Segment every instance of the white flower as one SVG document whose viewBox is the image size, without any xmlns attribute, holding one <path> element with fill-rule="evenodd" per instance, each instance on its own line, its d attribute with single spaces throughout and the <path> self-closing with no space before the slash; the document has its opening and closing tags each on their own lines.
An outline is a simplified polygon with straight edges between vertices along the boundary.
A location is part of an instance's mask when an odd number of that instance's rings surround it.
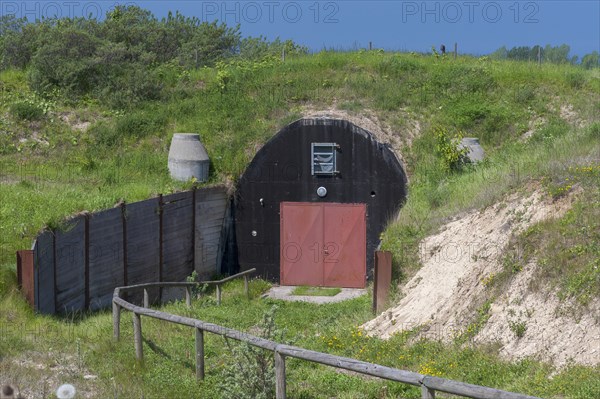
<svg viewBox="0 0 600 399">
<path fill-rule="evenodd" d="M 74 386 L 70 384 L 62 384 L 57 390 L 56 395 L 58 399 L 71 399 L 75 397 L 76 390 Z"/>
</svg>

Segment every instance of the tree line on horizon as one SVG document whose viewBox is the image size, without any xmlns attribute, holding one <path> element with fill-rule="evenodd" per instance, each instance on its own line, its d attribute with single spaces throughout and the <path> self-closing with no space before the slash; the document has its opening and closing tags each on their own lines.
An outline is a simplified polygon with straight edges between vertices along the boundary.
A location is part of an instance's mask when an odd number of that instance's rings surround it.
<svg viewBox="0 0 600 399">
<path fill-rule="evenodd" d="M 580 65 L 586 69 L 590 69 L 600 67 L 600 55 L 597 50 L 583 56 L 580 63 L 578 55 L 570 56 L 570 46 L 566 44 L 556 46 L 547 45 L 543 47 L 538 45 L 532 46 L 516 46 L 509 49 L 504 45 L 489 55 L 492 59 L 501 60 L 511 60 L 537 62 L 542 62 L 558 64 L 565 64 Z"/>
</svg>

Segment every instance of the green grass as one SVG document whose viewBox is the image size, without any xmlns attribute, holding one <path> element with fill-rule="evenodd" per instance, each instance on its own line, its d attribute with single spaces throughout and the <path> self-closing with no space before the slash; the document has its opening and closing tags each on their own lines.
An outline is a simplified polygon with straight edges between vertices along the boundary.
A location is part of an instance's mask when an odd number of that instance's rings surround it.
<svg viewBox="0 0 600 399">
<path fill-rule="evenodd" d="M 276 304 L 276 325 L 285 331 L 285 339 L 298 346 L 417 372 L 546 397 L 589 399 L 600 393 L 597 375 L 599 368 L 572 366 L 558 372 L 548 365 L 528 359 L 513 363 L 500 359 L 491 346 L 477 349 L 470 345 L 443 344 L 435 340 L 412 341 L 410 332 L 393 336 L 390 340 L 384 341 L 367 336 L 358 326 L 372 317 L 370 300 L 367 296 L 339 303 L 322 305 L 258 299 L 269 286 L 260 280 L 250 282 L 251 299 L 246 299 L 242 281 L 229 282 L 224 288 L 222 306 L 217 306 L 213 297 L 206 296 L 194 301 L 191 310 L 181 301 L 165 306 L 164 311 L 200 319 L 244 331 L 252 331 L 266 311 Z M 111 397 L 128 398 L 153 398 L 170 397 L 195 397 L 220 398 L 222 374 L 233 362 L 223 338 L 207 333 L 205 337 L 206 380 L 200 384 L 195 381 L 193 329 L 142 317 L 145 363 L 139 364 L 135 360 L 130 314 L 123 312 L 121 320 L 121 340 L 113 342 L 111 315 L 106 312 L 82 318 L 57 319 L 32 315 L 16 292 L 12 290 L 2 301 L 3 318 L 12 317 L 13 328 L 4 328 L 0 348 L 3 358 L 0 362 L 0 376 L 19 376 L 24 383 L 39 384 L 39 380 L 28 380 L 28 376 L 36 376 L 36 362 L 50 368 L 69 360 L 78 371 L 65 380 L 80 388 L 94 389 L 94 397 Z M 406 385 L 362 377 L 302 361 L 287 359 L 289 397 L 312 398 L 330 397 L 347 398 L 420 398 L 420 390 Z M 62 358 L 47 358 L 39 354 L 59 350 Z M 81 377 L 86 372 L 99 377 L 91 383 Z M 12 364 L 10 358 L 21 359 L 20 363 Z"/>
<path fill-rule="evenodd" d="M 522 189 L 528 182 L 546 180 L 559 181 L 570 168 L 583 168 L 597 165 L 596 155 L 600 149 L 597 130 L 599 125 L 597 122 L 586 128 L 580 129 L 570 129 L 569 132 L 536 145 L 517 142 L 506 143 L 502 150 L 492 154 L 478 167 L 459 174 L 436 178 L 429 173 L 427 165 L 418 166 L 424 170 L 416 171 L 411 184 L 411 194 L 397 221 L 390 225 L 384 234 L 383 248 L 393 252 L 395 265 L 405 274 L 419 267 L 416 256 L 419 241 L 427 234 L 435 230 L 449 217 L 466 210 L 484 208 L 502 199 L 506 194 Z"/>
<path fill-rule="evenodd" d="M 411 242 L 435 226 L 425 221 L 449 215 L 465 207 L 484 205 L 531 175 L 542 176 L 545 163 L 556 155 L 565 159 L 585 150 L 558 117 L 561 103 L 572 103 L 582 119 L 598 120 L 600 78 L 592 71 L 582 71 L 584 78 L 581 88 L 573 89 L 568 80 L 573 66 L 537 65 L 518 62 L 500 62 L 464 57 L 454 60 L 417 55 L 374 52 L 337 53 L 324 52 L 315 55 L 291 58 L 285 63 L 272 61 L 256 64 L 246 62 L 191 71 L 167 86 L 168 95 L 165 101 L 144 103 L 134 110 L 111 111 L 95 101 L 89 101 L 77 110 L 56 100 L 42 121 L 32 122 L 13 118 L 9 111 L 13 99 L 31 96 L 23 72 L 5 70 L 1 75 L 3 95 L 0 116 L 0 176 L 3 198 L 13 198 L 16 191 L 25 204 L 33 197 L 36 202 L 13 214 L 14 202 L 3 202 L 1 212 L 12 215 L 0 225 L 12 233 L 2 236 L 0 263 L 13 263 L 12 252 L 22 247 L 50 218 L 59 218 L 83 209 L 94 210 L 110 205 L 121 198 L 132 202 L 160 192 L 166 193 L 183 187 L 169 179 L 166 163 L 171 135 L 175 132 L 199 132 L 211 158 L 211 183 L 236 180 L 259 147 L 283 126 L 301 115 L 303 106 L 328 107 L 338 99 L 356 112 L 364 108 L 370 108 L 402 136 L 404 128 L 404 110 L 421 120 L 422 134 L 403 153 L 411 180 L 409 201 L 403 211 L 401 227 L 392 227 L 384 245 L 390 250 L 397 246 L 395 238 Z M 447 175 L 435 151 L 435 129 L 440 125 L 452 134 L 461 129 L 465 135 L 479 137 L 489 157 L 485 164 L 470 173 Z M 549 121 L 528 144 L 515 144 L 515 138 L 526 131 L 528 122 L 539 115 Z M 70 112 L 93 124 L 87 132 L 76 131 L 56 116 L 62 112 Z M 28 217 L 37 207 L 46 208 L 56 216 Z M 226 71 L 230 77 L 224 89 L 219 85 L 219 71 Z M 52 195 L 64 189 L 72 192 L 67 200 Z M 402 251 L 394 251 L 396 266 L 405 266 L 398 258 Z M 585 143 L 593 145 L 593 136 L 586 136 Z M 517 182 L 509 176 L 519 174 Z M 492 178 L 500 184 L 488 184 Z M 530 166 L 539 173 L 529 173 Z"/>
<path fill-rule="evenodd" d="M 340 288 L 315 287 L 303 286 L 295 287 L 291 294 L 291 295 L 306 296 L 335 296 L 341 292 Z"/>
<path fill-rule="evenodd" d="M 129 315 L 122 317 L 122 340 L 113 343 L 109 312 L 61 318 L 34 315 L 16 289 L 15 250 L 29 248 L 38 231 L 46 225 L 55 226 L 67 215 L 111 207 L 121 199 L 131 202 L 187 187 L 170 179 L 166 163 L 171 135 L 176 132 L 199 132 L 212 160 L 209 184 L 235 181 L 260 147 L 284 125 L 302 116 L 303 109 L 339 107 L 357 115 L 367 108 L 404 138 L 408 114 L 420 121 L 422 130 L 402 152 L 410 180 L 408 200 L 397 219 L 384 231 L 382 248 L 393 251 L 395 281 L 403 281 L 420 267 L 417 248 L 421 239 L 461 211 L 488 206 L 533 181 L 541 182 L 550 196 L 559 197 L 572 189 L 571 178 L 585 189 L 583 199 L 561 220 L 541 223 L 516 239 L 535 247 L 538 261 L 548 263 L 536 280 L 545 283 L 531 289 L 557 289 L 561 297 L 573 299 L 583 307 L 598 296 L 597 176 L 584 168 L 597 167 L 600 132 L 600 74 L 566 65 L 546 65 L 461 57 L 456 60 L 420 55 L 361 51 L 346 53 L 329 52 L 260 63 L 241 62 L 196 70 L 165 82 L 166 98 L 160 102 L 144 102 L 129 110 L 112 110 L 94 98 L 85 99 L 75 109 L 66 98 L 36 99 L 28 89 L 25 71 L 0 72 L 0 337 L 0 377 L 40 386 L 66 362 L 72 363 L 74 371 L 63 378 L 83 389 L 88 388 L 98 397 L 196 397 L 219 398 L 221 374 L 232 361 L 221 338 L 207 336 L 207 380 L 196 384 L 193 369 L 193 334 L 189 329 L 144 318 L 145 364 L 135 363 Z M 248 331 L 275 302 L 279 307 L 276 322 L 298 346 L 434 375 L 551 398 L 587 399 L 600 396 L 600 368 L 571 365 L 561 371 L 529 358 L 513 363 L 500 358 L 495 345 L 477 346 L 468 335 L 448 345 L 434 339 L 416 341 L 408 332 L 384 341 L 366 336 L 356 327 L 373 317 L 368 296 L 336 304 L 288 303 L 257 299 L 269 284 L 253 280 L 251 300 L 245 299 L 240 281 L 226 286 L 223 306 L 217 307 L 211 297 L 203 297 L 189 310 L 181 303 L 166 305 L 165 310 Z M 385 398 L 390 397 L 419 398 L 418 389 L 362 377 L 289 359 L 289 397 Z M 482 164 L 456 172 L 448 171 L 436 149 L 435 130 L 440 127 L 453 134 L 479 138 L 488 156 Z M 584 126 L 561 119 L 560 107 L 570 103 Z M 489 316 L 489 304 L 481 306 L 470 332 L 477 331 Z M 64 114 L 92 125 L 82 132 L 63 119 Z M 537 132 L 526 142 L 520 138 L 537 119 Z M 18 110 L 13 104 L 28 99 L 34 104 Z M 82 380 L 84 372 L 99 376 L 96 380 Z"/>
</svg>

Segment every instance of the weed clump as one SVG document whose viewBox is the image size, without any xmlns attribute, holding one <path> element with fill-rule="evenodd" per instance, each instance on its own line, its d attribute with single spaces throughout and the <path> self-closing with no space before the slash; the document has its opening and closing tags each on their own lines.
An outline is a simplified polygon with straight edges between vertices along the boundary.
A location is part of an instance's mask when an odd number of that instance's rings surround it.
<svg viewBox="0 0 600 399">
<path fill-rule="evenodd" d="M 462 147 L 461 148 L 460 143 L 463 137 L 461 131 L 451 137 L 450 133 L 445 129 L 441 128 L 437 128 L 435 133 L 437 142 L 436 147 L 436 151 L 441 159 L 442 165 L 445 170 L 453 172 L 460 171 L 467 161 L 468 148 Z"/>
<path fill-rule="evenodd" d="M 275 398 L 275 380 L 274 357 L 270 352 L 253 346 L 245 342 L 234 345 L 225 337 L 227 346 L 234 360 L 234 364 L 225 370 L 225 374 L 222 385 L 222 389 L 226 397 L 241 399 L 266 399 Z M 258 337 L 277 342 L 283 342 L 285 331 L 276 327 L 275 320 L 277 306 L 273 306 L 265 312 L 261 321 L 256 327 Z"/>
</svg>

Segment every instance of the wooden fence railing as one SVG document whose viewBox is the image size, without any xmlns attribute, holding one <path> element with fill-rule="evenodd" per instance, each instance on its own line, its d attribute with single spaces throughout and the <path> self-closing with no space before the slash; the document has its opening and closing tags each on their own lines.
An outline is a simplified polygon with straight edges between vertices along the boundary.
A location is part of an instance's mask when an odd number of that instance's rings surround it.
<svg viewBox="0 0 600 399">
<path fill-rule="evenodd" d="M 191 288 L 200 284 L 217 284 L 217 302 L 220 303 L 221 289 L 222 284 L 235 278 L 244 277 L 246 293 L 248 293 L 248 274 L 253 273 L 254 269 L 221 280 L 196 283 L 155 283 L 116 288 L 113 297 L 113 333 L 116 340 L 120 338 L 120 318 L 121 308 L 133 312 L 134 343 L 137 360 L 143 360 L 142 332 L 141 315 L 194 328 L 195 332 L 196 367 L 196 379 L 203 380 L 205 375 L 204 350 L 204 332 L 210 333 L 237 340 L 274 353 L 276 382 L 276 399 L 286 399 L 286 375 L 285 358 L 291 357 L 380 378 L 421 387 L 421 399 L 435 399 L 437 391 L 475 399 L 541 399 L 536 397 L 430 376 L 348 358 L 281 344 L 229 328 L 195 319 L 171 314 L 153 309 L 134 305 L 121 298 L 122 292 L 153 287 L 186 287 L 186 304 L 191 307 Z"/>
<path fill-rule="evenodd" d="M 186 292 L 186 302 L 187 306 L 191 306 L 191 298 L 192 288 L 204 285 L 216 285 L 216 300 L 218 305 L 221 305 L 222 290 L 221 286 L 225 283 L 237 278 L 244 277 L 244 287 L 246 295 L 249 295 L 248 276 L 257 270 L 254 268 L 225 278 L 220 280 L 205 281 L 199 282 L 164 282 L 146 283 L 115 288 L 113 297 L 118 294 L 119 298 L 121 294 L 142 289 L 144 294 L 144 307 L 149 308 L 149 297 L 148 290 L 151 288 L 185 288 Z"/>
</svg>

